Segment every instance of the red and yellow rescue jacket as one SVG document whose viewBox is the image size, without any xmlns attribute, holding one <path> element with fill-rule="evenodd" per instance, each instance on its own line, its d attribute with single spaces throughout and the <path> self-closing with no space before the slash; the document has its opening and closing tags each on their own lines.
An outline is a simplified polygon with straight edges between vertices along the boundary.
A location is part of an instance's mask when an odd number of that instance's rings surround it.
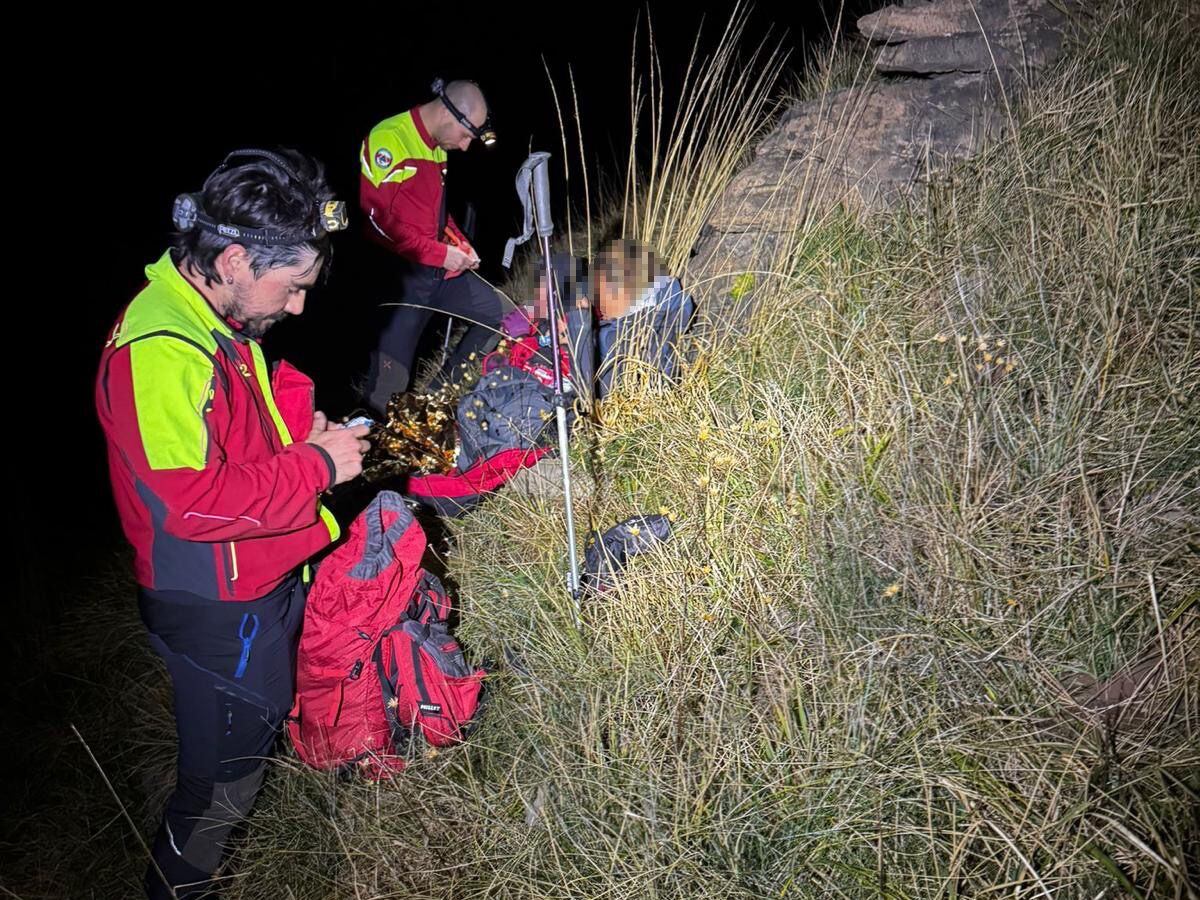
<svg viewBox="0 0 1200 900">
<path fill-rule="evenodd" d="M 469 246 L 463 233 L 446 213 L 444 189 L 447 155 L 433 140 L 421 119 L 418 107 L 383 121 L 371 130 L 360 150 L 360 205 L 369 222 L 368 234 L 373 240 L 412 262 L 436 268 L 442 267 L 445 261 L 447 231 L 452 237 L 452 241 Z"/>
<path fill-rule="evenodd" d="M 313 387 L 311 380 L 286 363 L 280 363 L 271 378 L 258 343 L 235 332 L 177 270 L 168 253 L 145 270 L 149 281 L 120 316 L 103 350 L 94 395 L 107 443 L 109 468 L 117 508 L 125 534 L 135 549 L 135 579 L 150 590 L 183 590 L 215 600 L 253 600 L 269 592 L 306 560 L 339 536 L 338 524 L 318 498 L 333 483 L 333 463 L 323 450 L 304 441 L 312 427 Z"/>
</svg>

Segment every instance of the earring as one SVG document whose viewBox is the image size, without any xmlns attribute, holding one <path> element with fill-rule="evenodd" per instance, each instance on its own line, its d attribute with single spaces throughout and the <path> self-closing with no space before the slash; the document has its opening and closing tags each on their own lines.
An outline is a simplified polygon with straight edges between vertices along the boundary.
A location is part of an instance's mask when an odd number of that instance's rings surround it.
<svg viewBox="0 0 1200 900">
<path fill-rule="evenodd" d="M 235 282 L 232 276 L 227 276 L 226 281 L 227 285 L 231 285 Z"/>
</svg>

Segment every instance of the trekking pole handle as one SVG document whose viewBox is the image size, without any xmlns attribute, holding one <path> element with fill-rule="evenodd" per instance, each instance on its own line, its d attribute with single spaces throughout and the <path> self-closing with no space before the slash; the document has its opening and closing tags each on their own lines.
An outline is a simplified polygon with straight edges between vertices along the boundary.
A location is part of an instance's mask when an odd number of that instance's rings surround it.
<svg viewBox="0 0 1200 900">
<path fill-rule="evenodd" d="M 532 176 L 532 186 L 535 209 L 536 224 L 537 232 L 540 237 L 550 237 L 553 233 L 553 224 L 551 216 L 548 160 L 551 156 L 548 152 L 540 151 L 530 155 L 529 160 L 533 161 Z"/>
</svg>

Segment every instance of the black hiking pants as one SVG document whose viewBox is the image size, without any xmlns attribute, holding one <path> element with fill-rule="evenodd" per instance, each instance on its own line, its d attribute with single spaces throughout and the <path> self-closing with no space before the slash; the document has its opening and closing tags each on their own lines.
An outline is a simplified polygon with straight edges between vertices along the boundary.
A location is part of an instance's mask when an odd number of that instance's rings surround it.
<svg viewBox="0 0 1200 900">
<path fill-rule="evenodd" d="M 445 382 L 457 382 L 472 353 L 481 354 L 494 338 L 506 310 L 500 295 L 470 270 L 452 278 L 445 278 L 445 269 L 416 265 L 393 257 L 392 268 L 379 293 L 388 301 L 404 305 L 383 307 L 380 311 L 378 343 L 371 357 L 364 399 L 377 412 L 386 412 L 387 402 L 392 395 L 410 388 L 418 344 L 435 311 L 467 320 L 468 329 L 431 387 L 435 389 Z"/>
<path fill-rule="evenodd" d="M 267 759 L 293 702 L 296 649 L 308 588 L 295 576 L 268 595 L 250 602 L 220 602 L 177 591 L 139 591 L 139 608 L 153 649 L 164 661 L 171 677 L 178 744 L 177 779 L 152 848 L 152 861 L 146 873 L 146 893 L 152 900 L 171 897 L 168 882 L 178 898 L 215 897 L 215 883 L 210 879 L 221 863 L 230 833 L 249 813 L 263 780 Z"/>
</svg>

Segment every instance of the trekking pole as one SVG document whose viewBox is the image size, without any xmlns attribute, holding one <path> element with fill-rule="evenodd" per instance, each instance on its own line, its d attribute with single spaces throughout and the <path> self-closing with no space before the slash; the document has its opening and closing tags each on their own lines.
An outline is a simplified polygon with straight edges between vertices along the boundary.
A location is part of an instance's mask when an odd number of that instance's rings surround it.
<svg viewBox="0 0 1200 900">
<path fill-rule="evenodd" d="M 566 314 L 561 305 L 561 296 L 552 266 L 550 238 L 553 233 L 553 225 L 550 213 L 548 166 L 549 153 L 543 153 L 533 169 L 533 190 L 536 227 L 541 245 L 546 275 L 551 344 L 554 375 L 554 396 L 563 478 L 570 572 L 568 587 L 576 606 L 576 622 L 580 623 L 580 578 L 576 552 L 573 507 L 570 482 L 569 449 L 558 323 Z"/>
<path fill-rule="evenodd" d="M 551 348 L 554 377 L 554 402 L 563 480 L 569 563 L 568 588 L 573 601 L 576 626 L 581 627 L 579 563 L 577 557 L 570 475 L 566 401 L 564 395 L 558 323 L 561 310 L 561 297 L 552 266 L 550 238 L 553 234 L 553 224 L 550 212 L 548 165 L 550 154 L 544 151 L 531 154 L 518 172 L 517 189 L 525 209 L 525 232 L 520 238 L 509 240 L 503 263 L 510 266 L 514 246 L 530 238 L 535 228 L 540 241 L 546 276 Z M 532 221 L 530 214 L 530 196 L 533 202 Z"/>
</svg>

